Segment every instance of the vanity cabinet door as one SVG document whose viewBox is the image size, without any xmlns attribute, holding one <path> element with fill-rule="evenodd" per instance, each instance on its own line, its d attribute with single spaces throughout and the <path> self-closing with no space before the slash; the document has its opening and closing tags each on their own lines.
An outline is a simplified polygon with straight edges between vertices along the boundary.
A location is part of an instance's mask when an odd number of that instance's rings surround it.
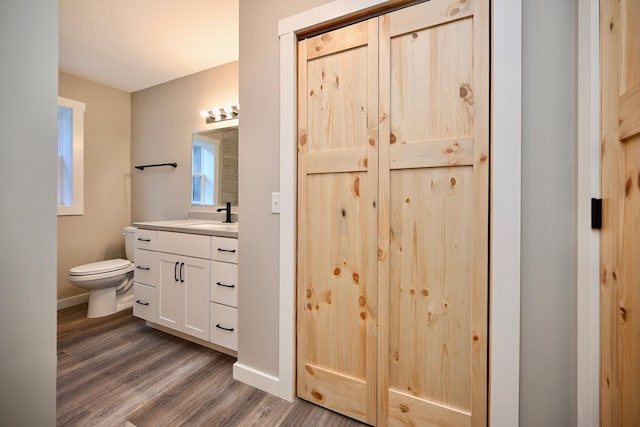
<svg viewBox="0 0 640 427">
<path fill-rule="evenodd" d="M 179 329 L 181 289 L 179 278 L 179 257 L 170 254 L 158 253 L 157 258 L 158 265 L 157 308 L 157 323 L 164 326 L 174 329 Z"/>
<path fill-rule="evenodd" d="M 204 340 L 209 340 L 209 293 L 210 261 L 194 258 L 186 257 L 182 257 L 183 268 L 181 288 L 182 314 L 182 331 L 188 334 Z"/>
<path fill-rule="evenodd" d="M 210 262 L 202 259 L 158 253 L 158 304 L 157 323 L 204 340 L 209 340 L 209 288 Z"/>
</svg>

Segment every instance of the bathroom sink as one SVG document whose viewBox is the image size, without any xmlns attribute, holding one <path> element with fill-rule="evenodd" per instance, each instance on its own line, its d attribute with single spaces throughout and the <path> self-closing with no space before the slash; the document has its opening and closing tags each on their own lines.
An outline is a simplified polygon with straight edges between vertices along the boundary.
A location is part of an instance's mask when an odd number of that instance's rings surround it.
<svg viewBox="0 0 640 427">
<path fill-rule="evenodd" d="M 173 220 L 161 221 L 165 226 L 184 227 L 188 227 L 188 226 L 209 222 L 205 220 L 193 219 L 183 219 L 181 220 Z"/>
<path fill-rule="evenodd" d="M 154 229 L 169 231 L 188 232 L 192 229 L 195 233 L 197 230 L 206 231 L 215 231 L 237 233 L 238 231 L 238 223 L 225 223 L 221 221 L 216 221 L 201 219 L 180 219 L 178 220 L 170 220 L 156 221 L 135 223 L 133 224 L 143 228 L 147 227 Z"/>
<path fill-rule="evenodd" d="M 238 223 L 226 223 L 219 221 L 206 221 L 208 222 L 203 222 L 190 224 L 185 226 L 189 228 L 199 229 L 206 230 L 234 231 L 238 231 Z"/>
<path fill-rule="evenodd" d="M 152 226 L 175 227 L 183 227 L 201 223 L 211 222 L 206 220 L 194 219 L 180 219 L 178 220 L 169 220 L 155 221 L 141 222 L 140 224 Z"/>
</svg>

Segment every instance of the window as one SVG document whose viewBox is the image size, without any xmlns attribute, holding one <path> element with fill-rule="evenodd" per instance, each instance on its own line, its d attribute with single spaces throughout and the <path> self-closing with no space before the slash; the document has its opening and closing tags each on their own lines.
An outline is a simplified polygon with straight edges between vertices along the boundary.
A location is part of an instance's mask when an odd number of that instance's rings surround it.
<svg viewBox="0 0 640 427">
<path fill-rule="evenodd" d="M 217 199 L 219 194 L 220 182 L 218 178 L 220 168 L 219 165 L 219 157 L 220 141 L 216 139 L 210 138 L 200 135 L 194 135 L 192 146 L 192 205 L 213 205 L 217 203 Z"/>
<path fill-rule="evenodd" d="M 57 189 L 57 215 L 83 215 L 83 179 L 84 147 L 84 118 L 85 104 L 80 102 L 58 96 L 58 124 Z"/>
</svg>

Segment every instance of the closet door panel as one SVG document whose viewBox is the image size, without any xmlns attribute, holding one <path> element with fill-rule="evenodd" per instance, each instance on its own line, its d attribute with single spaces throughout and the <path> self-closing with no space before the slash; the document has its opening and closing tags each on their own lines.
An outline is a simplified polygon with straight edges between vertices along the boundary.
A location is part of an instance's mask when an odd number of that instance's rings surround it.
<svg viewBox="0 0 640 427">
<path fill-rule="evenodd" d="M 388 155 L 388 172 L 381 171 L 381 182 L 388 180 L 388 218 L 381 213 L 380 242 L 388 254 L 379 265 L 379 302 L 386 301 L 379 333 L 381 337 L 379 393 L 379 419 L 381 425 L 486 425 L 487 391 L 488 255 L 488 106 L 488 1 L 467 1 L 433 0 L 383 16 L 381 27 L 381 50 L 389 53 L 380 56 L 380 118 L 390 118 L 380 128 L 380 165 Z"/>
<path fill-rule="evenodd" d="M 307 214 L 307 269 L 303 311 L 299 314 L 305 327 L 302 351 L 305 357 L 304 374 L 305 381 L 301 391 L 303 396 L 310 396 L 312 400 L 340 411 L 351 405 L 362 417 L 366 414 L 367 342 L 367 277 L 366 273 L 367 241 L 367 221 L 360 220 L 366 210 L 366 202 L 369 190 L 360 173 L 310 174 L 307 186 L 308 207 Z"/>
<path fill-rule="evenodd" d="M 299 42 L 298 238 L 297 309 L 298 327 L 297 390 L 299 397 L 370 424 L 376 424 L 376 282 L 377 239 L 376 235 L 377 159 L 377 20 L 373 19 Z"/>
<path fill-rule="evenodd" d="M 391 145 L 395 145 L 446 140 L 470 137 L 473 133 L 474 100 L 473 93 L 473 21 L 471 17 L 428 28 L 419 28 L 391 39 Z"/>
<path fill-rule="evenodd" d="M 393 390 L 466 409 L 471 407 L 471 315 L 473 250 L 469 237 L 472 231 L 473 210 L 472 201 L 472 167 L 410 169 L 392 171 L 391 176 L 390 297 L 389 353 L 391 357 L 389 372 L 389 386 Z"/>
<path fill-rule="evenodd" d="M 360 185 L 361 174 L 342 174 L 311 175 L 308 179 L 307 195 L 309 199 L 308 224 L 314 224 L 308 230 L 308 254 L 309 264 L 305 314 L 309 319 L 307 331 L 312 339 L 307 341 L 306 353 L 309 362 L 360 379 L 365 377 L 366 329 L 363 322 L 366 318 L 365 296 L 360 287 L 360 276 L 363 270 L 367 246 L 366 221 L 359 221 L 366 208 L 365 203 L 368 190 L 366 185 Z"/>
<path fill-rule="evenodd" d="M 308 124 L 307 147 L 309 153 L 329 151 L 338 155 L 342 154 L 338 150 L 356 148 L 366 148 L 367 132 L 367 56 L 368 50 L 366 45 L 325 56 L 319 57 L 308 61 L 307 66 L 308 86 Z"/>
</svg>

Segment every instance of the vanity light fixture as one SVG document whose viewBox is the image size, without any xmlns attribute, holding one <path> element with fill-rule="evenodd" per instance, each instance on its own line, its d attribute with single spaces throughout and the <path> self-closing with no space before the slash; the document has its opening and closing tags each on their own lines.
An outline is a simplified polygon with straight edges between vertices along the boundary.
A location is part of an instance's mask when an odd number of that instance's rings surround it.
<svg viewBox="0 0 640 427">
<path fill-rule="evenodd" d="M 236 105 L 228 106 L 221 108 L 212 108 L 208 110 L 202 110 L 200 114 L 206 121 L 207 124 L 227 120 L 234 119 L 239 117 L 239 104 Z"/>
</svg>

